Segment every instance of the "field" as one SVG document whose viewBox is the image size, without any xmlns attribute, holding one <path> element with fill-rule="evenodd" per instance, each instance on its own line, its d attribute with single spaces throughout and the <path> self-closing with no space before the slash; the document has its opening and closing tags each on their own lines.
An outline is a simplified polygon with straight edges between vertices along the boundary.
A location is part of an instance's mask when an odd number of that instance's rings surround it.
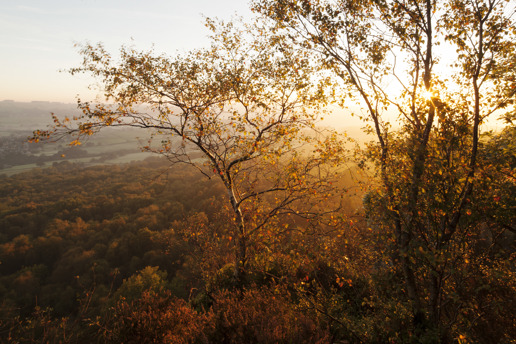
<svg viewBox="0 0 516 344">
<path fill-rule="evenodd" d="M 76 111 L 74 104 L 67 104 L 40 102 L 22 103 L 4 101 L 0 103 L 0 174 L 8 176 L 19 173 L 29 171 L 35 168 L 47 167 L 65 161 L 82 164 L 88 166 L 103 164 L 117 164 L 143 160 L 152 154 L 140 150 L 140 142 L 137 137 L 142 135 L 141 130 L 113 128 L 102 132 L 84 142 L 79 146 L 71 147 L 68 142 L 73 140 L 65 137 L 59 142 L 29 143 L 28 138 L 33 130 L 46 128 L 51 122 L 50 112 L 60 116 L 72 114 Z M 146 138 L 142 137 L 144 143 Z"/>
</svg>

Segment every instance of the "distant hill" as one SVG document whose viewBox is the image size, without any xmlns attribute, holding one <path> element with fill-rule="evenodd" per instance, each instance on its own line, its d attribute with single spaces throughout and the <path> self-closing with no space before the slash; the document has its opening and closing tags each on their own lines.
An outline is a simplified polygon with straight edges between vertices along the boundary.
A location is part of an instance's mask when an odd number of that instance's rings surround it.
<svg viewBox="0 0 516 344">
<path fill-rule="evenodd" d="M 45 129 L 52 123 L 51 112 L 59 117 L 72 116 L 79 113 L 76 104 L 68 104 L 53 102 L 36 101 L 30 102 L 17 102 L 5 100 L 0 102 L 0 174 L 10 175 L 30 170 L 36 167 L 41 167 L 64 161 L 83 164 L 87 166 L 103 164 L 123 163 L 146 158 L 151 153 L 142 153 L 139 147 L 138 136 L 147 137 L 141 130 L 134 129 L 110 128 L 90 138 L 78 147 L 69 147 L 68 144 L 71 140 L 64 139 L 55 143 L 28 143 L 27 139 L 35 129 Z"/>
<path fill-rule="evenodd" d="M 8 136 L 15 133 L 22 133 L 31 132 L 36 129 L 42 129 L 51 123 L 51 112 L 59 116 L 72 115 L 78 113 L 77 104 L 69 104 L 54 102 L 37 101 L 29 102 L 17 102 L 10 100 L 0 101 L 0 136 Z"/>
</svg>

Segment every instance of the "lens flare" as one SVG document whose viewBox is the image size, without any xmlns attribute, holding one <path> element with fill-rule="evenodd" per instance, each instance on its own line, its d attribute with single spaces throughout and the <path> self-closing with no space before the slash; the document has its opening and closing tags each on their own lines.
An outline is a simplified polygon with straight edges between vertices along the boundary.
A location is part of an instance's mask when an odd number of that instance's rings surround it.
<svg viewBox="0 0 516 344">
<path fill-rule="evenodd" d="M 430 90 L 423 90 L 421 94 L 422 98 L 426 100 L 432 100 L 432 99 L 434 96 L 433 92 Z"/>
</svg>

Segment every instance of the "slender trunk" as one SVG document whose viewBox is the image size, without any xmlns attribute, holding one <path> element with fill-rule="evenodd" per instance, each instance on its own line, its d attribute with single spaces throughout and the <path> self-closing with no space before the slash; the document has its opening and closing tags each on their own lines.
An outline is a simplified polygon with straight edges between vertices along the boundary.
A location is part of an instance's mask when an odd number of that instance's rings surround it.
<svg viewBox="0 0 516 344">
<path fill-rule="evenodd" d="M 427 150 L 429 140 L 436 112 L 436 107 L 432 100 L 427 101 L 428 108 L 427 117 L 423 132 L 417 135 L 416 140 L 416 150 L 412 170 L 409 193 L 407 201 L 407 213 L 406 226 L 400 230 L 399 248 L 402 258 L 401 262 L 408 294 L 413 304 L 413 321 L 417 331 L 426 332 L 430 326 L 436 327 L 439 325 L 432 318 L 432 311 L 430 311 L 430 319 L 427 317 L 422 298 L 418 291 L 418 283 L 409 258 L 412 254 L 409 247 L 412 236 L 419 224 L 419 194 L 422 182 L 422 178 L 426 168 Z M 423 61 L 424 67 L 424 71 L 423 80 L 425 89 L 430 92 L 432 85 L 432 64 L 433 56 L 432 49 L 433 45 L 432 38 L 433 33 L 432 22 L 432 4 L 430 0 L 426 0 L 426 17 L 424 21 L 426 22 L 426 50 L 425 57 Z M 434 292 L 439 293 L 438 286 L 433 284 L 431 288 L 437 288 Z M 427 323 L 430 320 L 431 324 Z"/>
<path fill-rule="evenodd" d="M 240 206 L 237 201 L 235 196 L 234 191 L 231 187 L 228 187 L 228 192 L 229 196 L 235 216 L 236 223 L 235 244 L 235 251 L 234 274 L 235 286 L 239 288 L 243 287 L 245 276 L 246 265 L 247 255 L 247 241 L 245 227 L 245 223 L 243 215 Z"/>
<path fill-rule="evenodd" d="M 437 273 L 437 271 L 433 271 L 434 274 L 431 275 L 429 279 L 430 280 L 429 289 L 429 301 L 430 305 L 429 310 L 430 311 L 429 318 L 430 322 L 433 324 L 439 325 L 440 315 L 439 299 L 440 297 L 440 279 Z"/>
<path fill-rule="evenodd" d="M 235 282 L 236 286 L 240 288 L 243 286 L 245 278 L 246 266 L 246 261 L 247 259 L 246 254 L 247 246 L 245 234 L 244 229 L 244 225 L 243 220 L 238 226 L 238 235 L 235 243 L 236 247 L 235 260 L 235 266 L 234 270 Z"/>
</svg>

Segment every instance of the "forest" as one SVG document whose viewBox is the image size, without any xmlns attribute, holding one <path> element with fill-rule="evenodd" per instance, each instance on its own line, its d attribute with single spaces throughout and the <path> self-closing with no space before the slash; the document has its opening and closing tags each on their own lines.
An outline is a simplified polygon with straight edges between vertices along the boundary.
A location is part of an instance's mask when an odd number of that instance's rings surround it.
<svg viewBox="0 0 516 344">
<path fill-rule="evenodd" d="M 82 342 L 100 341 L 113 342 L 255 342 L 308 342 L 330 340 L 329 320 L 316 314 L 308 300 L 298 299 L 304 306 L 289 304 L 301 287 L 307 295 L 323 286 L 329 294 L 353 289 L 366 282 L 354 278 L 362 273 L 344 268 L 342 259 L 333 259 L 345 253 L 350 260 L 355 256 L 350 237 L 341 234 L 350 231 L 358 233 L 358 229 L 347 221 L 334 225 L 329 233 L 296 233 L 258 243 L 253 248 L 253 268 L 249 270 L 245 287 L 238 291 L 232 289 L 230 216 L 222 198 L 223 188 L 192 168 L 175 166 L 170 170 L 168 160 L 154 158 L 123 165 L 86 167 L 66 162 L 0 179 L 2 236 L 0 249 L 1 269 L 0 291 L 2 300 L 1 335 L 9 342 Z M 357 195 L 354 205 L 350 200 L 346 208 L 351 209 L 361 203 Z M 274 247 L 276 253 L 271 257 L 267 252 Z M 345 182 L 352 183 L 349 172 Z"/>
<path fill-rule="evenodd" d="M 35 130 L 28 140 L 36 147 L 44 142 L 68 141 L 70 148 L 85 147 L 89 139 L 125 129 L 140 133 L 141 151 L 155 154 L 155 158 L 118 165 L 101 165 L 84 151 L 87 160 L 56 161 L 57 155 L 42 156 L 53 164 L 0 178 L 0 251 L 1 337 L 10 343 L 54 342 L 75 343 L 516 343 L 516 30 L 516 3 L 504 0 L 388 0 L 384 1 L 254 0 L 249 2 L 257 18 L 246 22 L 236 17 L 229 22 L 206 18 L 211 46 L 171 56 L 124 46 L 114 55 L 101 44 L 77 44 L 83 64 L 68 71 L 73 75 L 86 74 L 97 78 L 105 102 L 78 99 L 76 112 L 63 115 L 52 113 L 49 127 Z M 363 142 L 322 124 L 335 107 L 364 122 L 363 131 L 371 140 Z"/>
</svg>

